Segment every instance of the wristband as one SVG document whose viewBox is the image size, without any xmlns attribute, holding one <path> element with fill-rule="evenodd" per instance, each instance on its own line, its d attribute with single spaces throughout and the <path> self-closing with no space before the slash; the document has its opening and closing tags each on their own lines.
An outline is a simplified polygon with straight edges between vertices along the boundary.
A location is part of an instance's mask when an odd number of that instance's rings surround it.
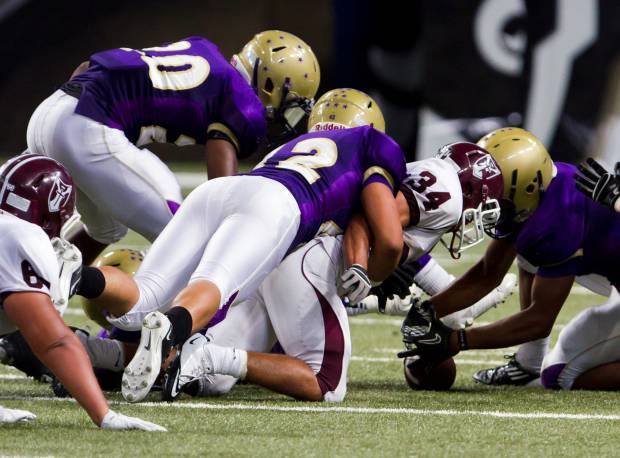
<svg viewBox="0 0 620 458">
<path fill-rule="evenodd" d="M 466 335 L 466 331 L 463 327 L 457 331 L 457 335 L 459 348 L 460 351 L 464 351 L 469 349 L 469 347 Z"/>
</svg>

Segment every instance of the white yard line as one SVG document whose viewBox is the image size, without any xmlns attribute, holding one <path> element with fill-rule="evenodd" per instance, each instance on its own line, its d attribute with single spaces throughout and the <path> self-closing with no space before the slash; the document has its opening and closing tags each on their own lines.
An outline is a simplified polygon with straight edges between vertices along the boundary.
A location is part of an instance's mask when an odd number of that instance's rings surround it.
<svg viewBox="0 0 620 458">
<path fill-rule="evenodd" d="M 28 377 L 24 375 L 12 374 L 0 374 L 0 380 L 16 380 L 27 379 Z"/>
<path fill-rule="evenodd" d="M 595 420 L 620 421 L 620 415 L 606 414 L 582 414 L 543 412 L 531 412 L 527 413 L 519 412 L 473 410 L 431 409 L 397 408 L 350 407 L 338 406 L 284 406 L 257 404 L 245 404 L 239 403 L 221 404 L 202 402 L 191 402 L 163 403 L 147 402 L 133 405 L 139 407 L 187 409 L 224 410 L 285 412 L 310 413 L 336 413 L 369 414 L 423 415 L 430 416 L 474 416 L 513 419 L 544 419 L 582 421 Z M 76 402 L 72 399 L 48 397 L 0 396 L 0 400 L 40 402 L 54 401 L 59 402 Z M 110 401 L 110 404 L 127 406 L 132 405 L 125 402 Z"/>
<path fill-rule="evenodd" d="M 398 363 L 402 360 L 398 358 L 397 359 L 395 351 L 394 357 L 390 358 L 386 357 L 370 357 L 352 356 L 351 361 L 359 362 L 378 363 L 391 363 L 396 362 Z M 467 365 L 500 365 L 505 364 L 506 360 L 486 360 L 482 359 L 478 360 L 470 359 L 463 359 L 455 358 L 455 362 L 458 364 Z"/>
<path fill-rule="evenodd" d="M 79 308 L 67 308 L 64 312 L 65 315 L 78 316 L 85 316 L 85 314 L 83 310 Z"/>
<path fill-rule="evenodd" d="M 384 325 L 401 326 L 404 318 L 402 319 L 395 319 L 373 318 L 369 318 L 351 317 L 349 320 L 349 324 L 354 325 Z M 474 326 L 482 326 L 487 325 L 493 323 L 488 321 L 476 321 Z M 554 330 L 562 330 L 565 326 L 565 324 L 555 324 L 553 327 Z"/>
</svg>

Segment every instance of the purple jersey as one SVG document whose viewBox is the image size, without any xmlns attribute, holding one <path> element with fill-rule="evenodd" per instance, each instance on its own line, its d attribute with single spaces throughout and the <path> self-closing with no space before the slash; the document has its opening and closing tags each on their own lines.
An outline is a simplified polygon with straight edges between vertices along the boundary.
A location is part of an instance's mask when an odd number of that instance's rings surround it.
<svg viewBox="0 0 620 458">
<path fill-rule="evenodd" d="M 242 156 L 251 155 L 266 133 L 265 109 L 252 88 L 221 54 L 216 46 L 204 38 L 191 37 L 165 46 L 138 50 L 123 48 L 104 51 L 90 56 L 90 68 L 84 73 L 73 78 L 70 82 L 79 84 L 83 89 L 75 112 L 111 127 L 122 130 L 131 142 L 140 145 L 155 141 L 182 144 L 206 143 L 208 131 L 215 130 L 225 133 L 232 141 Z"/>
<path fill-rule="evenodd" d="M 293 246 L 310 240 L 319 233 L 333 234 L 342 232 L 346 227 L 353 213 L 361 209 L 360 196 L 362 189 L 370 183 L 379 182 L 387 184 L 395 195 L 405 175 L 405 160 L 402 150 L 391 138 L 369 126 L 355 128 L 307 133 L 289 142 L 271 153 L 249 174 L 262 176 L 278 181 L 288 188 L 297 201 L 301 212 L 300 226 Z"/>
<path fill-rule="evenodd" d="M 555 277 L 573 275 L 599 274 L 605 277 L 616 286 L 620 286 L 620 269 L 617 264 L 620 257 L 620 215 L 588 198 L 576 189 L 574 179 L 577 170 L 575 166 L 563 163 L 555 163 L 558 173 L 552 180 L 537 209 L 524 224 L 516 239 L 518 253 L 529 262 L 538 267 L 538 274 L 545 277 Z"/>
</svg>

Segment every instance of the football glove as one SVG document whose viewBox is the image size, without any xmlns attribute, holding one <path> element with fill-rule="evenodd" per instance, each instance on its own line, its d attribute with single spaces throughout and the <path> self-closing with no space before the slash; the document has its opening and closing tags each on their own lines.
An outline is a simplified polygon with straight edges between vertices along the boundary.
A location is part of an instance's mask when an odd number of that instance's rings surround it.
<svg viewBox="0 0 620 458">
<path fill-rule="evenodd" d="M 366 270 L 365 268 L 358 264 L 354 264 L 343 272 L 340 278 L 340 296 L 347 298 L 350 304 L 356 304 L 368 296 L 372 286 Z"/>
<path fill-rule="evenodd" d="M 53 247 L 56 255 L 59 268 L 59 277 L 58 290 L 54 292 L 54 303 L 60 314 L 62 315 L 67 307 L 69 300 L 75 293 L 81 277 L 82 255 L 79 249 L 74 245 L 58 237 L 54 237 L 51 241 Z"/>
<path fill-rule="evenodd" d="M 414 303 L 408 313 L 401 328 L 401 333 L 403 337 L 403 341 L 408 350 L 398 353 L 398 358 L 408 357 L 414 355 L 419 355 L 434 360 L 441 361 L 456 354 L 449 350 L 449 337 L 454 330 L 443 324 L 436 316 L 432 303 L 429 301 L 422 301 L 424 302 Z"/>
<path fill-rule="evenodd" d="M 343 301 L 349 316 L 371 313 L 378 313 L 393 316 L 406 316 L 414 301 L 421 301 L 423 291 L 415 285 L 411 285 L 409 289 L 409 294 L 404 297 L 402 297 L 397 294 L 382 298 L 376 295 L 371 294 L 360 302 L 356 304 L 349 304 L 345 301 Z"/>
<path fill-rule="evenodd" d="M 101 424 L 101 429 L 122 430 L 128 430 L 132 429 L 141 430 L 152 432 L 167 432 L 167 429 L 158 425 L 138 418 L 126 416 L 122 414 L 109 410 L 105 416 Z"/>
<path fill-rule="evenodd" d="M 620 196 L 620 162 L 616 164 L 615 171 L 615 176 L 605 170 L 603 166 L 595 160 L 587 157 L 586 161 L 578 165 L 578 169 L 580 173 L 575 175 L 576 187 L 580 191 L 597 202 L 614 210 L 616 202 Z"/>
<path fill-rule="evenodd" d="M 6 423 L 27 422 L 36 419 L 36 415 L 28 411 L 16 409 L 10 409 L 4 408 L 0 406 L 0 423 Z"/>
</svg>

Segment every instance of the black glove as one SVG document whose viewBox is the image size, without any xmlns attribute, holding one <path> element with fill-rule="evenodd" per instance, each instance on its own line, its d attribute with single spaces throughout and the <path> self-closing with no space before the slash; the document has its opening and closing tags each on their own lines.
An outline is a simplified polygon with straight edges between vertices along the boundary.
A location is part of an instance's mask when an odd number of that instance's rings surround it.
<svg viewBox="0 0 620 458">
<path fill-rule="evenodd" d="M 430 301 L 422 301 L 424 302 L 414 303 L 408 313 L 401 328 L 401 333 L 403 336 L 403 341 L 408 350 L 398 353 L 399 359 L 417 354 L 434 360 L 441 361 L 456 354 L 449 350 L 449 338 L 451 333 L 454 332 L 451 328 L 443 324 L 436 316 L 433 305 Z"/>
<path fill-rule="evenodd" d="M 599 203 L 610 208 L 614 209 L 614 204 L 620 196 L 620 162 L 616 164 L 615 171 L 615 176 L 605 170 L 603 166 L 595 160 L 587 157 L 586 161 L 578 165 L 578 169 L 581 174 L 575 175 L 576 186 L 578 190 Z"/>
<path fill-rule="evenodd" d="M 410 287 L 414 282 L 414 278 L 420 269 L 417 263 L 407 263 L 401 265 L 385 280 L 378 286 L 372 288 L 370 294 L 377 296 L 379 309 L 381 311 L 385 310 L 387 299 L 395 295 L 405 299 L 410 293 Z"/>
</svg>

